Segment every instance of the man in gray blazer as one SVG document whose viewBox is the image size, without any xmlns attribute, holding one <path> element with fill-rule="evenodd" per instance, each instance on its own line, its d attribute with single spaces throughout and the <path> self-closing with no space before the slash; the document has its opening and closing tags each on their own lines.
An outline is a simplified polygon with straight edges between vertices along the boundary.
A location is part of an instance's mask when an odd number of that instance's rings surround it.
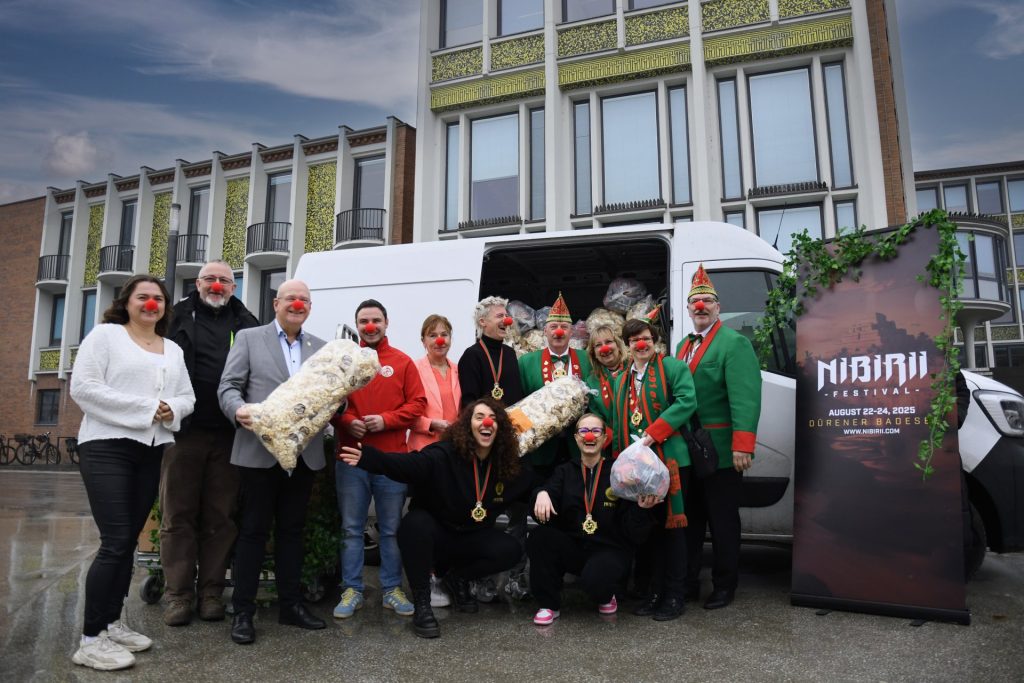
<svg viewBox="0 0 1024 683">
<path fill-rule="evenodd" d="M 309 443 L 290 476 L 277 462 L 251 430 L 252 420 L 248 404 L 263 401 L 273 390 L 296 372 L 300 365 L 324 345 L 324 341 L 301 329 L 311 308 L 310 292 L 306 284 L 298 280 L 289 280 L 279 286 L 274 303 L 275 319 L 271 324 L 240 331 L 227 358 L 218 391 L 221 410 L 237 427 L 230 462 L 239 468 L 241 488 L 238 537 L 235 545 L 232 640 L 241 645 L 255 641 L 253 618 L 256 608 L 255 599 L 269 531 L 274 526 L 275 579 L 279 601 L 279 623 L 310 629 L 325 629 L 324 621 L 311 614 L 302 602 L 300 580 L 304 553 L 302 541 L 307 509 L 315 471 L 324 468 L 323 437 L 320 433 Z"/>
</svg>

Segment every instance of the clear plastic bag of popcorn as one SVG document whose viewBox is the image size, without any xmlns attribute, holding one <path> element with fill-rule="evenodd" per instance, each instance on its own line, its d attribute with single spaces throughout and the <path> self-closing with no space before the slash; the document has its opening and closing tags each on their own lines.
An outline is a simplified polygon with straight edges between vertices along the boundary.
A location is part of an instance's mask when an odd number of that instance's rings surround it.
<svg viewBox="0 0 1024 683">
<path fill-rule="evenodd" d="M 574 376 L 565 376 L 552 381 L 515 404 L 508 409 L 509 418 L 517 432 L 520 455 L 526 455 L 570 425 L 581 416 L 588 406 L 591 391 L 582 380 Z"/>
<path fill-rule="evenodd" d="M 524 334 L 536 326 L 536 311 L 531 307 L 521 301 L 515 300 L 508 303 L 507 310 L 508 314 L 513 318 L 519 334 Z"/>
<path fill-rule="evenodd" d="M 648 294 L 646 287 L 642 282 L 631 278 L 616 278 L 610 283 L 603 301 L 605 308 L 621 314 L 627 313 L 631 307 L 637 303 Z"/>
</svg>

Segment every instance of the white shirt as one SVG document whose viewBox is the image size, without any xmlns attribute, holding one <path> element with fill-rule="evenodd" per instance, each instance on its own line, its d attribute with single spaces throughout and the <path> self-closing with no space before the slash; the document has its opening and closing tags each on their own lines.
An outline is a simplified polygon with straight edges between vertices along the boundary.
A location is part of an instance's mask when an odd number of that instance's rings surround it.
<svg viewBox="0 0 1024 683">
<path fill-rule="evenodd" d="M 304 332 L 300 329 L 299 333 L 297 334 L 294 342 L 289 342 L 286 333 L 275 318 L 274 323 L 278 336 L 284 357 L 286 366 L 290 377 L 296 373 L 302 364 L 301 349 L 304 336 Z"/>
<path fill-rule="evenodd" d="M 79 443 L 102 439 L 126 438 L 148 445 L 159 445 L 173 442 L 173 433 L 179 429 L 182 419 L 193 412 L 195 399 L 181 349 L 172 341 L 164 339 L 164 354 L 149 353 L 134 342 L 122 324 L 98 324 L 84 339 L 77 354 L 71 380 L 71 396 L 84 413 L 78 436 Z M 174 417 L 170 422 L 154 423 L 153 419 L 161 400 L 171 408 Z"/>
</svg>

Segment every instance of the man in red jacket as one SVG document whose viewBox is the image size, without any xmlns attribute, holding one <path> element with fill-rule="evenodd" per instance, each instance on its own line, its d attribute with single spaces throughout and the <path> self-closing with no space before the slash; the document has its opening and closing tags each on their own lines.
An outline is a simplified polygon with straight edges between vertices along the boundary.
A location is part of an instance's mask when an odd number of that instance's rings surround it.
<svg viewBox="0 0 1024 683">
<path fill-rule="evenodd" d="M 358 305 L 355 318 L 361 345 L 376 349 L 381 368 L 377 376 L 367 385 L 349 396 L 346 411 L 332 420 L 337 434 L 337 447 L 367 444 L 385 452 L 407 452 L 406 432 L 425 411 L 427 401 L 417 368 L 410 356 L 390 346 L 386 334 L 388 321 L 386 309 L 380 302 L 370 299 Z M 371 497 L 374 501 L 380 536 L 379 544 L 381 557 L 380 576 L 383 606 L 405 617 L 414 614 L 413 606 L 401 589 L 402 567 L 396 536 L 406 496 L 406 486 L 378 474 L 372 474 L 339 461 L 336 465 L 336 487 L 342 526 L 341 554 L 342 596 L 333 613 L 335 618 L 349 618 L 363 605 L 364 535 Z"/>
</svg>

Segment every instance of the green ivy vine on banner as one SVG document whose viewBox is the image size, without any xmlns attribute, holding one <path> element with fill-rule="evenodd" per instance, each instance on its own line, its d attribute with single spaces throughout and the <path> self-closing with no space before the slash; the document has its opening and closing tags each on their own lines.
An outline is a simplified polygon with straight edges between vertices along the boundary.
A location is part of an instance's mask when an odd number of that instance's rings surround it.
<svg viewBox="0 0 1024 683">
<path fill-rule="evenodd" d="M 960 288 L 965 274 L 965 258 L 956 237 L 957 227 L 943 210 L 932 210 L 891 232 L 873 236 L 863 227 L 847 232 L 842 231 L 829 243 L 813 238 L 805 231 L 793 236 L 793 246 L 786 256 L 781 276 L 769 294 L 765 314 L 755 331 L 755 342 L 762 368 L 767 368 L 771 356 L 774 334 L 804 312 L 803 299 L 816 297 L 820 289 L 827 289 L 847 277 L 859 282 L 862 261 L 872 256 L 885 260 L 896 258 L 899 249 L 918 228 L 936 229 L 940 236 L 938 249 L 926 265 L 926 273 L 918 274 L 917 279 L 938 290 L 944 328 L 934 342 L 943 358 L 943 369 L 931 375 L 933 395 L 925 421 L 930 433 L 919 445 L 915 466 L 926 480 L 934 471 L 932 463 L 935 450 L 940 447 L 949 425 L 947 420 L 956 403 L 955 382 L 960 366 L 954 341 L 955 316 L 962 306 L 959 299 Z"/>
</svg>

